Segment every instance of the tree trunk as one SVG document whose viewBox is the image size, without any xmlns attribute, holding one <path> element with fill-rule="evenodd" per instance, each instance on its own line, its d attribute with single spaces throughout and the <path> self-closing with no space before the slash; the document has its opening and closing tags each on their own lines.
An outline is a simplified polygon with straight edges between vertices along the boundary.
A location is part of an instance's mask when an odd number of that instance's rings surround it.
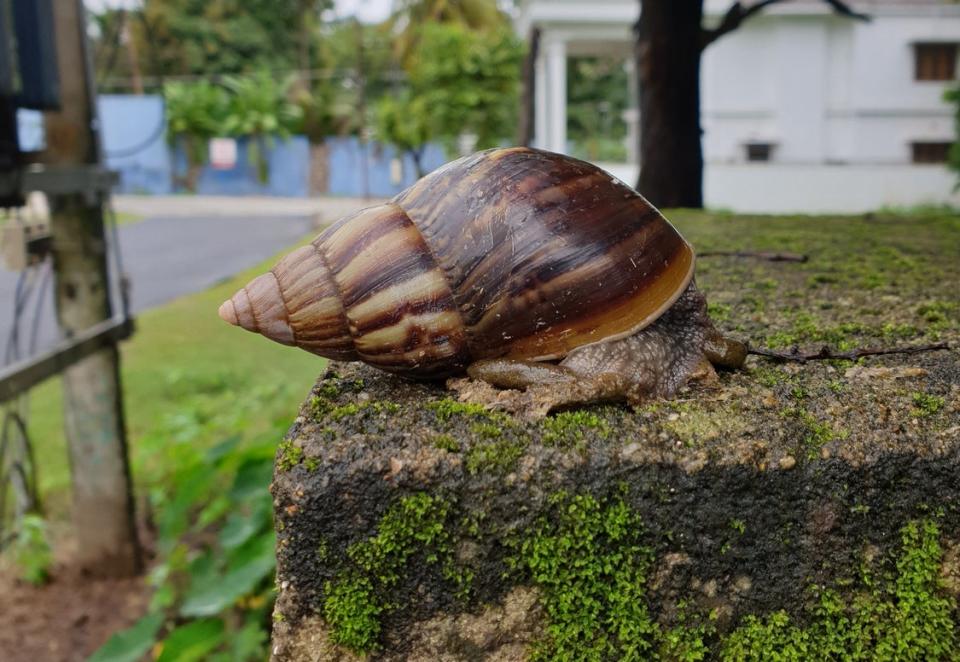
<svg viewBox="0 0 960 662">
<path fill-rule="evenodd" d="M 310 161 L 309 178 L 309 192 L 310 196 L 327 194 L 329 191 L 329 178 L 330 170 L 329 166 L 330 150 L 329 145 L 325 142 L 319 143 L 311 143 L 309 150 Z"/>
<path fill-rule="evenodd" d="M 425 147 L 421 147 L 420 149 L 410 150 L 409 152 L 413 161 L 416 175 L 418 180 L 425 176 L 424 169 L 422 165 L 422 158 L 425 151 Z"/>
<path fill-rule="evenodd" d="M 535 96 L 536 60 L 538 55 L 540 38 L 540 28 L 531 28 L 528 42 L 528 48 L 523 67 L 522 91 L 520 113 L 518 125 L 517 145 L 530 146 L 533 139 L 535 119 Z"/>
<path fill-rule="evenodd" d="M 636 27 L 635 54 L 639 93 L 640 125 L 640 171 L 636 189 L 658 207 L 702 207 L 702 176 L 703 162 L 701 144 L 699 80 L 702 0 L 641 0 L 641 14 Z"/>
</svg>

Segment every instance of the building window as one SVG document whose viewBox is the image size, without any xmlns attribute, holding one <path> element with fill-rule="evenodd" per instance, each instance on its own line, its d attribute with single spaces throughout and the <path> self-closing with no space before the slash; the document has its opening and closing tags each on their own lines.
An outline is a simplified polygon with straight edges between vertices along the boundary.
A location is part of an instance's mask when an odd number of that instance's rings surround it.
<svg viewBox="0 0 960 662">
<path fill-rule="evenodd" d="M 765 162 L 770 161 L 773 149 L 773 143 L 753 142 L 745 144 L 746 154 L 746 160 L 750 162 Z"/>
<path fill-rule="evenodd" d="M 911 143 L 912 153 L 912 162 L 920 164 L 938 164 L 947 162 L 950 149 L 952 143 L 948 142 L 919 141 Z"/>
<path fill-rule="evenodd" d="M 958 44 L 954 43 L 920 43 L 915 45 L 915 80 L 920 81 L 948 81 L 955 79 Z"/>
</svg>

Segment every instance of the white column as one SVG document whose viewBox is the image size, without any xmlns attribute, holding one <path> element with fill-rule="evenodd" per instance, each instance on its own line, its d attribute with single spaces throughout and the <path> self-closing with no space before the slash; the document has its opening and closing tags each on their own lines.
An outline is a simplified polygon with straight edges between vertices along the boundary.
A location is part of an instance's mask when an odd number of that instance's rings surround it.
<svg viewBox="0 0 960 662">
<path fill-rule="evenodd" d="M 624 69 L 627 75 L 628 103 L 627 109 L 623 113 L 622 118 L 626 125 L 626 143 L 627 163 L 634 165 L 639 165 L 639 156 L 640 112 L 638 106 L 638 85 L 635 73 L 635 65 L 632 54 L 624 61 Z"/>
<path fill-rule="evenodd" d="M 549 117 L 547 112 L 548 102 L 547 67 L 543 46 L 541 47 L 535 59 L 534 106 L 534 136 L 533 145 L 538 148 L 548 149 L 549 123 Z"/>
<path fill-rule="evenodd" d="M 561 40 L 550 40 L 545 45 L 547 70 L 548 104 L 546 111 L 549 118 L 549 131 L 546 148 L 552 151 L 564 153 L 566 149 L 567 94 L 566 85 L 566 43 Z"/>
</svg>

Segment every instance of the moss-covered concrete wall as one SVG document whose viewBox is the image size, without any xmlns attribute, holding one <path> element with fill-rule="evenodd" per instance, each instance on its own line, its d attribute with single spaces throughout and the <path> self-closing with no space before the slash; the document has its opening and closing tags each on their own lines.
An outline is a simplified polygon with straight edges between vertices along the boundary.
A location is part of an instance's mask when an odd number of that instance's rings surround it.
<svg viewBox="0 0 960 662">
<path fill-rule="evenodd" d="M 836 437 L 817 444 L 792 436 L 760 438 L 760 426 L 705 413 L 710 397 L 655 405 L 638 414 L 613 406 L 561 413 L 534 424 L 455 402 L 439 387 L 411 384 L 355 366 L 336 366 L 316 387 L 278 453 L 275 482 L 280 594 L 275 614 L 275 647 L 277 660 L 347 659 L 361 653 L 376 659 L 617 659 L 761 659 L 773 647 L 791 659 L 843 657 L 870 659 L 954 659 L 960 652 L 957 628 L 958 554 L 960 550 L 960 439 L 951 434 L 934 448 L 909 449 L 893 436 L 877 448 Z"/>
<path fill-rule="evenodd" d="M 441 386 L 410 383 L 364 367 L 335 365 L 311 393 L 278 453 L 273 487 L 278 543 L 278 590 L 273 643 L 276 660 L 580 660 L 817 659 L 960 660 L 960 351 L 960 219 L 938 213 L 906 219 L 882 214 L 856 219 L 750 219 L 708 215 L 673 218 L 700 250 L 756 248 L 810 253 L 808 264 L 788 265 L 729 259 L 700 260 L 697 278 L 723 331 L 759 344 L 852 347 L 946 340 L 956 348 L 948 352 L 793 365 L 751 360 L 747 371 L 722 375 L 719 386 L 639 408 L 601 406 L 557 414 L 535 424 L 456 402 Z"/>
</svg>

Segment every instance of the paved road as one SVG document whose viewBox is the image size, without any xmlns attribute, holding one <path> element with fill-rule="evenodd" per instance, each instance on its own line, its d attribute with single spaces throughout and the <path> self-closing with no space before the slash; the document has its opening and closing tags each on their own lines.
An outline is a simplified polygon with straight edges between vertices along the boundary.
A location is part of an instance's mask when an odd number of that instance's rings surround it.
<svg viewBox="0 0 960 662">
<path fill-rule="evenodd" d="M 317 221 L 328 222 L 349 211 L 373 203 L 350 200 L 332 200 L 327 203 L 315 202 L 309 208 L 282 206 L 272 209 L 269 202 L 258 201 L 245 206 L 242 200 L 230 200 L 229 210 L 221 203 L 200 200 L 197 209 L 205 214 L 202 218 L 182 211 L 184 201 L 160 198 L 153 204 L 147 199 L 119 200 L 118 209 L 143 214 L 146 220 L 119 228 L 120 242 L 125 271 L 130 275 L 132 286 L 132 307 L 135 313 L 167 302 L 177 297 L 199 291 L 256 264 L 298 241 L 313 230 Z M 5 363 L 5 351 L 13 320 L 14 296 L 18 274 L 2 270 L 0 264 L 0 366 Z M 38 350 L 51 345 L 58 340 L 49 283 L 44 298 L 40 303 L 41 314 L 37 346 Z M 21 326 L 21 355 L 27 352 L 36 302 L 33 297 L 25 321 Z"/>
</svg>

